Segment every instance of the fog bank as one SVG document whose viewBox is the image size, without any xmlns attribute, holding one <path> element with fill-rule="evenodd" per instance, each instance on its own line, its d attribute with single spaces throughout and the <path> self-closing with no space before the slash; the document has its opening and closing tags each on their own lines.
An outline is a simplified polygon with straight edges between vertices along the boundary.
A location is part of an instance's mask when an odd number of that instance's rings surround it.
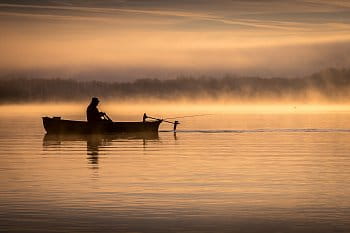
<svg viewBox="0 0 350 233">
<path fill-rule="evenodd" d="M 197 77 L 184 76 L 173 79 L 164 80 L 156 79 L 141 79 L 131 82 L 78 81 L 69 79 L 49 79 L 27 78 L 9 78 L 0 80 L 0 103 L 6 103 L 64 101 L 70 102 L 75 101 L 84 101 L 89 100 L 92 96 L 96 96 L 106 101 L 111 100 L 125 101 L 130 100 L 142 101 L 149 100 L 155 101 L 192 102 L 210 101 L 211 102 L 240 102 L 244 103 L 249 102 L 292 102 L 309 103 L 321 102 L 344 103 L 350 102 L 350 69 L 328 69 L 306 77 L 290 79 L 286 78 L 266 78 L 254 77 L 224 76 L 220 78 L 214 78 L 209 76 Z"/>
</svg>

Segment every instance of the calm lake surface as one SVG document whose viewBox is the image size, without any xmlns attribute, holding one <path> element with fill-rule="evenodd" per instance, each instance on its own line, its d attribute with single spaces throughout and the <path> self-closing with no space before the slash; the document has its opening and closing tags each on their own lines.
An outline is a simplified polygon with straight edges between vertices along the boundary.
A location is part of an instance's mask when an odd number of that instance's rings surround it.
<svg viewBox="0 0 350 233">
<path fill-rule="evenodd" d="M 40 117 L 44 115 L 58 115 L 70 119 L 84 119 L 84 107 L 57 105 L 49 106 L 0 106 L 0 228 L 0 232 L 350 232 L 350 112 L 345 109 L 311 109 L 289 106 L 279 112 L 279 107 L 261 107 L 232 111 L 227 106 L 220 108 L 193 107 L 179 108 L 175 105 L 166 108 L 150 106 L 130 108 L 101 106 L 115 120 L 140 120 L 144 111 L 151 115 L 166 117 L 199 114 L 214 114 L 200 117 L 179 118 L 181 123 L 176 134 L 170 132 L 172 125 L 162 124 L 158 137 L 148 138 L 125 138 L 98 136 L 92 137 L 46 137 Z"/>
</svg>

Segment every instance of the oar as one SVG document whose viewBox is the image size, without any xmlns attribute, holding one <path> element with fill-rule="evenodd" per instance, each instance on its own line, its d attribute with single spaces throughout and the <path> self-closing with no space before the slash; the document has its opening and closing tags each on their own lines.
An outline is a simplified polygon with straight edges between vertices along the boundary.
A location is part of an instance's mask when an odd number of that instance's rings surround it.
<svg viewBox="0 0 350 233">
<path fill-rule="evenodd" d="M 112 121 L 112 119 L 105 113 L 103 113 L 103 117 L 105 117 L 108 121 Z"/>
<path fill-rule="evenodd" d="M 145 112 L 143 116 L 143 120 L 144 122 L 147 118 L 160 121 L 168 123 L 175 125 L 174 126 L 173 130 L 176 131 L 177 125 L 181 123 L 180 122 L 176 120 L 177 121 L 171 122 L 173 121 L 168 121 L 166 120 L 153 117 L 147 116 Z"/>
</svg>

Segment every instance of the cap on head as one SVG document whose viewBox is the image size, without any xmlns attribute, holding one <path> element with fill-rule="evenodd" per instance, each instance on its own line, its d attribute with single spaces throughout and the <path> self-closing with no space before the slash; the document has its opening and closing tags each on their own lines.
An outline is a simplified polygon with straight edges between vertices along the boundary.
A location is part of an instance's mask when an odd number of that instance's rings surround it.
<svg viewBox="0 0 350 233">
<path fill-rule="evenodd" d="M 99 99 L 97 97 L 93 97 L 91 101 L 93 103 L 99 103 Z"/>
</svg>

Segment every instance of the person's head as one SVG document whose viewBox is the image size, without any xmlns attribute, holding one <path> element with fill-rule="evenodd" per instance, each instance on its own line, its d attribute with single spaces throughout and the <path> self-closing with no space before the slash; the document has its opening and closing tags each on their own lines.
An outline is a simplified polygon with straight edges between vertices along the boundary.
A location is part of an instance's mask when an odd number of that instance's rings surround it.
<svg viewBox="0 0 350 233">
<path fill-rule="evenodd" d="M 93 97 L 91 101 L 91 105 L 92 104 L 96 106 L 98 105 L 99 101 L 100 100 L 96 97 Z"/>
</svg>

